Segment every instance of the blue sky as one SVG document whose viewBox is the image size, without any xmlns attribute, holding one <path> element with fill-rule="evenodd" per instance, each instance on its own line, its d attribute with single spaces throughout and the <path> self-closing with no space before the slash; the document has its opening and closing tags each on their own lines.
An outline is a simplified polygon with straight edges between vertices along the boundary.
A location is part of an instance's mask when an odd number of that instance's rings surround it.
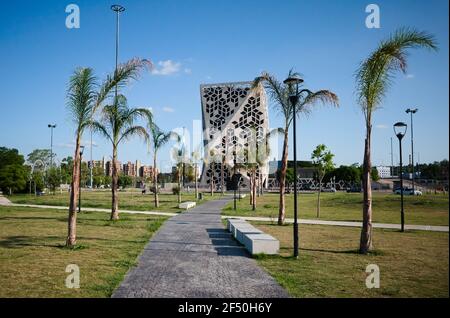
<svg viewBox="0 0 450 318">
<path fill-rule="evenodd" d="M 448 158 L 449 104 L 448 0 L 418 1 L 360 1 L 356 0 L 326 1 L 233 0 L 223 1 L 182 0 L 178 1 L 124 1 L 120 2 L 127 9 L 121 19 L 121 39 L 120 62 L 136 56 L 152 59 L 158 72 L 144 74 L 140 81 L 125 90 L 130 106 L 151 107 L 160 126 L 167 130 L 185 126 L 190 129 L 193 120 L 201 120 L 199 84 L 208 83 L 251 80 L 263 71 L 267 71 L 283 79 L 291 67 L 302 73 L 307 87 L 313 90 L 326 89 L 334 91 L 340 98 L 340 108 L 319 107 L 310 115 L 298 121 L 299 159 L 308 159 L 316 144 L 324 143 L 333 151 L 336 164 L 349 164 L 363 161 L 364 119 L 355 99 L 353 74 L 358 65 L 377 45 L 380 40 L 399 27 L 409 26 L 435 34 L 440 50 L 436 52 L 410 50 L 408 76 L 399 74 L 374 119 L 372 159 L 375 165 L 390 163 L 390 139 L 393 135 L 392 124 L 397 121 L 410 121 L 404 110 L 409 107 L 419 107 L 414 123 L 416 159 L 426 162 Z M 77 66 L 91 66 L 101 79 L 114 68 L 114 14 L 109 8 L 113 1 L 18 1 L 3 1 L 0 13 L 0 68 L 2 72 L 0 79 L 0 146 L 15 147 L 25 155 L 37 148 L 48 148 L 50 143 L 49 123 L 56 123 L 54 150 L 60 158 L 73 154 L 74 129 L 64 104 L 68 78 Z M 139 159 L 143 163 L 151 163 L 151 157 L 142 141 L 133 140 L 119 148 L 119 159 L 123 161 Z M 381 11 L 381 29 L 365 28 L 365 7 L 372 2 L 378 4 Z M 65 7 L 71 3 L 77 4 L 81 12 L 80 29 L 67 29 Z M 111 156 L 111 150 L 105 139 L 94 135 L 94 159 Z M 281 117 L 269 107 L 270 127 L 281 126 Z M 160 163 L 168 161 L 168 146 L 161 154 Z M 394 139 L 394 159 L 398 160 L 398 145 Z M 409 144 L 405 148 L 405 157 L 410 150 Z M 83 139 L 90 140 L 87 133 Z"/>
</svg>

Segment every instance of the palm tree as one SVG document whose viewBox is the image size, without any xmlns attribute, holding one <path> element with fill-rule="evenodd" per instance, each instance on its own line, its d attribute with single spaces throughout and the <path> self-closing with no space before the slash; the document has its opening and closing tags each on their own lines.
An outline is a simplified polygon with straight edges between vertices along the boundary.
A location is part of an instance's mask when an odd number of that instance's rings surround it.
<svg viewBox="0 0 450 318">
<path fill-rule="evenodd" d="M 153 169 L 154 170 L 153 177 L 154 199 L 154 206 L 159 207 L 158 185 L 157 162 L 157 156 L 159 149 L 167 143 L 175 133 L 171 132 L 164 132 L 155 124 L 152 122 L 148 124 L 151 146 L 153 149 L 153 164 L 154 162 Z"/>
<path fill-rule="evenodd" d="M 259 85 L 263 85 L 268 92 L 271 99 L 274 102 L 277 109 L 284 117 L 284 137 L 282 157 L 282 162 L 280 174 L 280 190 L 279 209 L 278 224 L 280 225 L 284 224 L 285 216 L 285 186 L 288 157 L 288 138 L 289 128 L 293 119 L 294 108 L 291 105 L 289 98 L 291 91 L 290 87 L 287 85 L 278 81 L 275 77 L 267 73 L 263 73 L 262 76 L 256 78 L 253 83 L 252 87 L 256 89 Z M 308 113 L 312 110 L 310 109 L 319 102 L 324 104 L 329 103 L 338 107 L 338 97 L 332 92 L 328 90 L 320 90 L 316 92 L 311 91 L 308 89 L 301 89 L 299 92 L 299 100 L 296 106 L 296 112 L 298 115 Z M 288 76 L 289 77 L 299 76 L 299 74 L 290 69 Z"/>
<path fill-rule="evenodd" d="M 112 91 L 116 86 L 120 88 L 127 84 L 131 80 L 137 78 L 141 70 L 150 63 L 146 60 L 136 59 L 132 59 L 126 63 L 119 65 L 113 76 L 109 75 L 99 88 L 96 79 L 91 68 L 79 68 L 75 70 L 69 81 L 67 97 L 67 108 L 76 127 L 75 134 L 75 152 L 73 161 L 68 223 L 68 235 L 66 241 L 66 246 L 71 247 L 76 244 L 76 214 L 79 195 L 80 148 L 82 135 L 89 122 L 97 109 L 109 98 Z"/>
<path fill-rule="evenodd" d="M 437 46 L 434 37 L 424 32 L 419 32 L 412 29 L 402 28 L 393 33 L 388 39 L 381 42 L 376 50 L 365 60 L 361 64 L 356 73 L 356 89 L 358 100 L 364 115 L 366 130 L 363 169 L 363 225 L 360 240 L 360 246 L 359 253 L 366 254 L 372 247 L 372 204 L 371 181 L 371 146 L 372 114 L 380 105 L 389 87 L 396 72 L 399 71 L 406 73 L 407 67 L 407 49 L 423 47 L 436 50 Z"/>
<path fill-rule="evenodd" d="M 139 118 L 144 118 L 151 123 L 152 119 L 152 114 L 147 108 L 129 108 L 125 96 L 119 94 L 114 100 L 114 104 L 110 105 L 104 106 L 102 110 L 102 117 L 100 121 L 96 121 L 94 120 L 89 123 L 93 130 L 98 132 L 105 136 L 112 144 L 112 199 L 111 220 L 119 220 L 118 203 L 118 180 L 117 157 L 118 147 L 121 142 L 137 135 L 147 140 L 149 136 L 145 128 L 141 126 L 135 125 L 135 121 Z"/>
</svg>

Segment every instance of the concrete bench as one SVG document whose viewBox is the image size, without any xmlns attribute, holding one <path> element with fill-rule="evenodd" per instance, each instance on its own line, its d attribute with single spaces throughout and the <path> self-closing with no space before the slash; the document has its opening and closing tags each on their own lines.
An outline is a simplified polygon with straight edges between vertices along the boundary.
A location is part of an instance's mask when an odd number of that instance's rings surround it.
<svg viewBox="0 0 450 318">
<path fill-rule="evenodd" d="M 188 201 L 186 202 L 180 203 L 179 206 L 180 209 L 184 209 L 186 210 L 192 208 L 196 206 L 196 202 Z"/>
<path fill-rule="evenodd" d="M 247 234 L 243 236 L 243 244 L 246 248 L 252 255 L 256 254 L 265 253 L 263 254 L 273 255 L 278 254 L 279 250 L 279 241 L 270 235 L 262 233 L 258 234 Z"/>
<path fill-rule="evenodd" d="M 257 254 L 261 253 L 268 254 L 277 254 L 279 251 L 279 241 L 271 236 L 263 232 L 252 225 L 246 221 L 242 219 L 238 219 L 229 218 L 227 221 L 227 227 L 235 239 L 245 246 L 248 251 L 252 254 Z"/>
<path fill-rule="evenodd" d="M 236 228 L 239 224 L 244 223 L 244 224 L 248 224 L 245 220 L 241 219 L 236 219 L 228 218 L 227 221 L 227 228 L 230 233 L 232 233 L 233 237 L 236 237 Z"/>
<path fill-rule="evenodd" d="M 244 237 L 251 234 L 264 234 L 262 231 L 247 223 L 248 224 L 239 224 L 236 229 L 236 233 L 235 237 L 237 241 L 244 245 Z"/>
</svg>

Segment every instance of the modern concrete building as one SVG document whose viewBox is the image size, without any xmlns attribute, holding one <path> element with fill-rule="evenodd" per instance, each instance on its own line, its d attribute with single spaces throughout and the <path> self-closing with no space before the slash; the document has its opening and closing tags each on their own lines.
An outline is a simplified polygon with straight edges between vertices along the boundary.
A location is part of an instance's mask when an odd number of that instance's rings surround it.
<svg viewBox="0 0 450 318">
<path fill-rule="evenodd" d="M 203 127 L 203 140 L 205 155 L 208 161 L 203 167 L 201 177 L 201 185 L 210 185 L 212 179 L 217 188 L 220 185 L 223 171 L 225 181 L 230 178 L 233 173 L 234 159 L 237 163 L 244 164 L 249 162 L 255 163 L 256 152 L 265 149 L 265 137 L 269 130 L 268 116 L 265 91 L 262 86 L 251 89 L 252 82 L 236 82 L 232 83 L 210 84 L 200 86 Z M 261 176 L 265 185 L 268 173 L 268 159 L 263 158 L 263 163 L 259 165 L 257 174 Z M 247 173 L 241 166 L 240 173 L 247 179 Z"/>
</svg>

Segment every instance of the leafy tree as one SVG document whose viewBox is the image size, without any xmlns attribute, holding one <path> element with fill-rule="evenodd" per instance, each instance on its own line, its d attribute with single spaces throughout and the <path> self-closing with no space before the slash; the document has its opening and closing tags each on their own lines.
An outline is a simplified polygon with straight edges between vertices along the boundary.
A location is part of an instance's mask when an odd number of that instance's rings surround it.
<svg viewBox="0 0 450 318">
<path fill-rule="evenodd" d="M 111 142 L 113 155 L 112 158 L 112 199 L 111 220 L 119 220 L 118 203 L 118 195 L 117 188 L 119 180 L 119 175 L 116 167 L 118 147 L 124 141 L 136 135 L 142 137 L 147 141 L 149 136 L 145 128 L 139 125 L 135 125 L 135 121 L 140 118 L 145 118 L 148 122 L 152 122 L 152 114 L 147 108 L 128 108 L 127 100 L 124 95 L 119 95 L 114 99 L 114 103 L 111 105 L 104 106 L 102 110 L 102 121 L 91 121 L 88 125 L 95 131 L 100 133 Z"/>
<path fill-rule="evenodd" d="M 360 167 L 354 165 L 350 166 L 341 165 L 339 168 L 334 169 L 326 174 L 329 176 L 333 176 L 339 181 L 343 181 L 347 183 L 354 184 L 360 184 L 361 180 L 361 171 Z"/>
<path fill-rule="evenodd" d="M 65 184 L 69 183 L 69 181 L 72 177 L 73 165 L 73 158 L 70 156 L 67 157 L 62 159 L 61 162 L 61 174 L 62 179 Z"/>
<path fill-rule="evenodd" d="M 27 155 L 27 160 L 30 164 L 34 164 L 39 161 L 41 161 L 46 165 L 44 166 L 49 167 L 51 162 L 52 154 L 50 149 L 36 149 L 31 152 L 31 153 Z M 53 160 L 56 156 L 57 155 L 53 153 Z"/>
<path fill-rule="evenodd" d="M 289 100 L 289 95 L 294 92 L 292 87 L 283 83 L 278 81 L 275 77 L 264 72 L 263 75 L 255 79 L 253 83 L 253 88 L 258 88 L 261 84 L 267 90 L 272 101 L 274 102 L 277 109 L 284 117 L 284 136 L 282 162 L 280 180 L 280 194 L 279 211 L 278 224 L 280 225 L 284 224 L 285 216 L 285 184 L 288 159 L 288 142 L 289 128 L 293 119 L 294 109 Z M 314 92 L 308 89 L 303 88 L 298 92 L 299 96 L 299 100 L 295 107 L 295 111 L 297 115 L 303 114 L 311 112 L 313 106 L 319 102 L 326 104 L 338 105 L 338 98 L 333 92 L 326 90 L 321 90 Z M 298 76 L 299 74 L 291 70 L 288 74 L 289 77 Z"/>
<path fill-rule="evenodd" d="M 98 87 L 97 80 L 91 68 L 80 68 L 76 69 L 69 81 L 67 108 L 70 113 L 75 126 L 75 147 L 71 186 L 68 225 L 68 236 L 65 244 L 70 247 L 76 245 L 76 215 L 79 192 L 79 186 L 80 178 L 79 174 L 80 162 L 80 153 L 81 139 L 85 129 L 93 117 L 97 109 L 101 107 L 105 101 L 111 97 L 111 93 L 114 88 L 117 94 L 118 89 L 123 87 L 131 80 L 137 78 L 141 70 L 150 63 L 146 60 L 136 59 L 132 59 L 126 63 L 118 66 L 112 75 L 108 75 L 105 81 Z"/>
<path fill-rule="evenodd" d="M 10 195 L 14 192 L 20 191 L 25 189 L 27 183 L 28 175 L 26 168 L 20 164 L 8 164 L 10 165 L 3 166 L 0 170 L 0 187 L 4 193 L 6 190 Z"/>
<path fill-rule="evenodd" d="M 59 169 L 55 167 L 52 167 L 47 170 L 47 182 L 49 186 L 51 191 L 55 192 L 56 188 L 60 186 L 61 182 L 61 174 Z"/>
<path fill-rule="evenodd" d="M 326 173 L 334 168 L 333 159 L 334 155 L 327 148 L 324 144 L 321 144 L 316 147 L 311 156 L 311 158 L 316 167 L 318 183 L 319 185 L 317 203 L 317 218 L 321 217 L 320 216 L 320 196 L 322 188 L 322 182 L 324 177 Z"/>
<path fill-rule="evenodd" d="M 362 179 L 363 177 L 363 223 L 360 240 L 360 246 L 359 251 L 362 255 L 368 253 L 372 248 L 372 207 L 371 174 L 372 169 L 371 158 L 371 146 L 372 118 L 373 112 L 378 109 L 390 86 L 395 73 L 399 71 L 406 73 L 407 67 L 407 50 L 413 48 L 420 48 L 437 49 L 435 39 L 429 34 L 410 29 L 401 29 L 392 34 L 388 39 L 381 42 L 376 50 L 365 60 L 360 65 L 356 73 L 356 90 L 360 106 L 364 115 L 366 131 Z"/>
<path fill-rule="evenodd" d="M 118 186 L 125 188 L 131 186 L 133 184 L 133 180 L 132 177 L 125 175 L 120 175 L 118 179 Z"/>
<path fill-rule="evenodd" d="M 43 191 L 45 187 L 45 176 L 44 171 L 39 170 L 35 170 L 34 172 L 33 170 L 32 179 L 31 177 L 32 182 L 34 185 L 35 191 Z"/>
<path fill-rule="evenodd" d="M 20 155 L 17 149 L 11 149 L 4 147 L 0 147 L 0 170 L 5 166 L 14 164 L 23 165 L 24 163 L 24 156 Z"/>
</svg>

